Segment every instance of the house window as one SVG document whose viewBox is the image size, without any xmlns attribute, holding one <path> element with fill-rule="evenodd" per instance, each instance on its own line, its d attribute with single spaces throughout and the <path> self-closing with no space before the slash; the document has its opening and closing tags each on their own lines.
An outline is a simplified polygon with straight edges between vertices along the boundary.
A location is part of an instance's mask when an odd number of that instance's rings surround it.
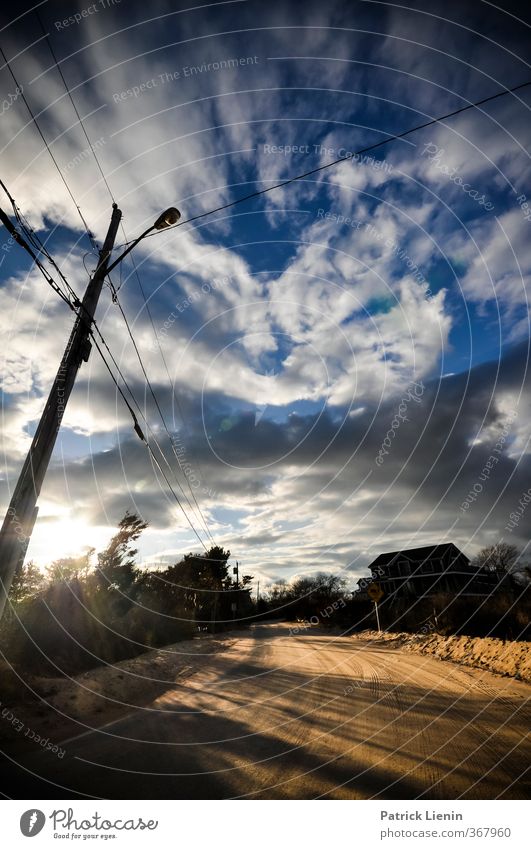
<svg viewBox="0 0 531 849">
<path fill-rule="evenodd" d="M 408 560 L 400 560 L 397 565 L 397 574 L 404 576 L 410 575 L 410 568 Z"/>
</svg>

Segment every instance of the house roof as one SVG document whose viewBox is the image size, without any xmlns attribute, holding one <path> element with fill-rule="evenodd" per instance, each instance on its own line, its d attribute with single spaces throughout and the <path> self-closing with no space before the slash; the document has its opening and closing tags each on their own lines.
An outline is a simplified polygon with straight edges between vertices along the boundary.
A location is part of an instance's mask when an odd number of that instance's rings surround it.
<svg viewBox="0 0 531 849">
<path fill-rule="evenodd" d="M 468 558 L 452 543 L 446 543 L 444 544 L 435 544 L 412 549 L 408 549 L 385 553 L 380 554 L 376 559 L 369 564 L 369 568 L 386 565 L 398 556 L 417 561 L 420 560 L 428 560 L 432 558 L 440 558 L 449 553 L 454 557 L 459 555 L 463 557 L 468 561 Z"/>
</svg>

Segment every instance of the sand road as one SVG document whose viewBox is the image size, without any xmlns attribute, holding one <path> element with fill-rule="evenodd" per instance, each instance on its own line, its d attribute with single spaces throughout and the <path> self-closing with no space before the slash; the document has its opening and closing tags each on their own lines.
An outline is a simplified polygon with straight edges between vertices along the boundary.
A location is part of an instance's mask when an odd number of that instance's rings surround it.
<svg viewBox="0 0 531 849">
<path fill-rule="evenodd" d="M 198 670 L 180 683 L 172 681 L 156 700 L 101 728 L 61 742 L 67 755 L 61 760 L 45 751 L 3 758 L 0 785 L 4 795 L 16 798 L 203 798 L 386 799 L 529 798 L 529 731 L 531 686 L 511 679 L 347 637 L 333 636 L 314 628 L 292 636 L 286 624 L 267 624 L 240 634 L 226 651 L 210 655 Z"/>
</svg>

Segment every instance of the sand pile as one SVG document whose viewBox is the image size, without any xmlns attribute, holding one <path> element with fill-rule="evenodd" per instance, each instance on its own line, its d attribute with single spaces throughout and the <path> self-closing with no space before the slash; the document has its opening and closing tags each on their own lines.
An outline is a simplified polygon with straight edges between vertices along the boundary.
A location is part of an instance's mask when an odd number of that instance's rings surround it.
<svg viewBox="0 0 531 849">
<path fill-rule="evenodd" d="M 450 636 L 446 637 L 435 634 L 423 635 L 410 634 L 401 632 L 379 633 L 375 631 L 364 631 L 355 636 L 361 639 L 388 643 L 390 647 L 394 647 L 407 651 L 434 656 L 442 660 L 447 660 L 464 665 L 488 670 L 495 673 L 512 677 L 531 683 L 531 646 L 529 642 L 507 641 L 488 637 L 482 638 L 463 636 Z"/>
</svg>

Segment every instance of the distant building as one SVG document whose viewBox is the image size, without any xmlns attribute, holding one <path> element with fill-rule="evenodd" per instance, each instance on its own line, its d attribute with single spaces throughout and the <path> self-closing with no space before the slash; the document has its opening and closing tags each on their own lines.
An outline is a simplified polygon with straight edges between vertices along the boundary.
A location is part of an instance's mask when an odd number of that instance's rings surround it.
<svg viewBox="0 0 531 849">
<path fill-rule="evenodd" d="M 507 589 L 511 583 L 508 573 L 473 567 L 469 559 L 452 543 L 446 543 L 381 554 L 369 565 L 373 582 L 379 584 L 387 599 L 415 599 L 431 596 L 438 593 L 451 593 L 463 596 L 486 596 L 502 586 Z M 367 589 L 368 578 L 358 580 L 359 594 Z"/>
</svg>

